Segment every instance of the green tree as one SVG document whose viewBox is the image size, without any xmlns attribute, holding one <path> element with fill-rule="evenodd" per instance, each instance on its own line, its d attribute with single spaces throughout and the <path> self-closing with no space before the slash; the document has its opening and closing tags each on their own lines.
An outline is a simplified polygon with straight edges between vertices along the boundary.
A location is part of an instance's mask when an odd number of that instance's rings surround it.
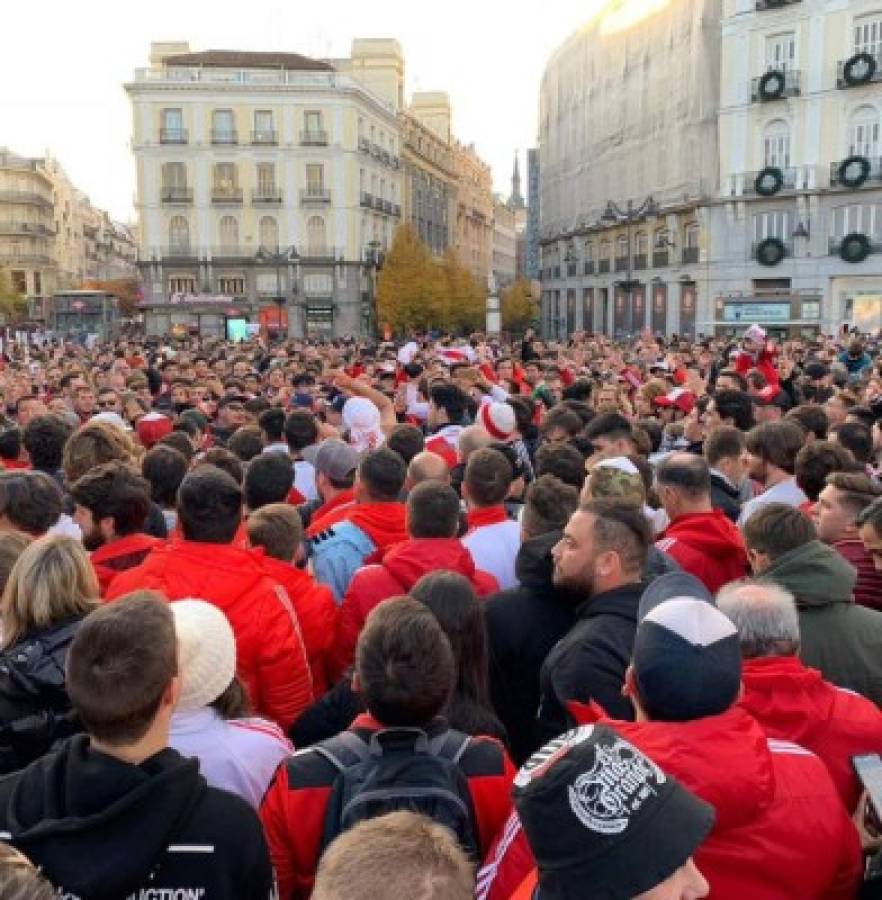
<svg viewBox="0 0 882 900">
<path fill-rule="evenodd" d="M 27 308 L 27 304 L 24 295 L 15 289 L 10 272 L 6 268 L 0 267 L 0 313 L 8 320 L 13 320 L 25 312 Z"/>
<path fill-rule="evenodd" d="M 522 278 L 516 281 L 503 291 L 500 299 L 503 329 L 514 332 L 523 332 L 534 323 L 538 313 L 538 305 L 533 295 L 530 281 Z"/>
<path fill-rule="evenodd" d="M 378 321 L 381 331 L 387 327 L 399 334 L 408 334 L 414 331 L 431 329 L 442 325 L 445 287 L 440 269 L 426 244 L 421 241 L 412 225 L 405 223 L 396 230 L 393 241 L 377 279 L 377 301 Z"/>
</svg>

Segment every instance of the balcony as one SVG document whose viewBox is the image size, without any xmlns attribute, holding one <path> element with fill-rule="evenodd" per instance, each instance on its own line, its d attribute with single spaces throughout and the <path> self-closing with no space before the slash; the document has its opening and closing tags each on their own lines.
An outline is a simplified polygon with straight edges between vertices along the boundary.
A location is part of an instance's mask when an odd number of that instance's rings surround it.
<svg viewBox="0 0 882 900">
<path fill-rule="evenodd" d="M 300 132 L 300 144 L 303 146 L 326 146 L 328 143 L 328 135 L 327 131 L 319 129 L 313 129 L 309 130 L 304 130 Z"/>
<path fill-rule="evenodd" d="M 188 144 L 188 131 L 183 128 L 160 128 L 160 144 Z"/>
<path fill-rule="evenodd" d="M 698 264 L 700 257 L 700 251 L 698 247 L 683 247 L 681 255 L 683 265 L 684 264 Z"/>
<path fill-rule="evenodd" d="M 795 97 L 800 95 L 800 71 L 772 69 L 760 76 L 751 80 L 751 102 L 767 102 Z"/>
<path fill-rule="evenodd" d="M 282 193 L 280 188 L 272 187 L 260 187 L 252 190 L 251 195 L 251 199 L 252 205 L 277 205 L 282 203 Z"/>
<path fill-rule="evenodd" d="M 620 256 L 615 258 L 614 271 L 618 272 L 627 271 L 629 259 L 628 256 Z"/>
<path fill-rule="evenodd" d="M 832 163 L 830 169 L 830 188 L 856 189 L 862 187 L 879 187 L 879 183 L 882 179 L 882 158 L 871 158 L 855 155 L 840 161 Z"/>
<path fill-rule="evenodd" d="M 844 89 L 859 87 L 864 85 L 882 81 L 882 53 L 861 53 L 854 54 L 851 58 L 839 62 L 837 68 L 837 88 Z"/>
<path fill-rule="evenodd" d="M 595 270 L 595 264 L 593 260 L 585 260 L 583 267 L 583 275 L 593 275 Z"/>
<path fill-rule="evenodd" d="M 779 9 L 788 5 L 799 2 L 801 0 L 756 0 L 755 7 L 756 11 L 762 11 Z"/>
<path fill-rule="evenodd" d="M 634 257 L 633 268 L 638 271 L 640 270 L 644 270 L 647 268 L 648 258 L 646 252 L 641 254 L 636 254 Z"/>
<path fill-rule="evenodd" d="M 400 204 L 392 203 L 391 206 L 392 207 L 391 214 L 396 218 L 401 218 L 401 208 Z"/>
<path fill-rule="evenodd" d="M 610 273 L 610 260 L 607 258 L 603 258 L 598 261 L 598 274 Z"/>
<path fill-rule="evenodd" d="M 668 250 L 655 250 L 652 255 L 652 262 L 653 268 L 663 268 L 669 266 L 670 263 Z"/>
<path fill-rule="evenodd" d="M 274 146 L 278 144 L 278 133 L 274 130 L 256 130 L 251 132 L 251 145 Z"/>
<path fill-rule="evenodd" d="M 310 205 L 317 204 L 329 204 L 331 200 L 330 190 L 319 187 L 311 187 L 306 189 L 302 189 L 300 193 L 301 204 L 306 204 Z"/>
<path fill-rule="evenodd" d="M 360 196 L 360 207 L 371 209 L 373 206 L 373 197 L 370 193 L 362 192 Z"/>
<path fill-rule="evenodd" d="M 335 262 L 344 258 L 345 254 L 343 248 L 327 246 L 319 247 L 314 246 L 307 248 L 305 255 L 301 258 L 302 262 L 309 264 L 326 264 Z"/>
<path fill-rule="evenodd" d="M 768 238 L 762 241 L 751 243 L 751 258 L 764 266 L 775 266 L 785 258 L 793 257 L 793 242 L 781 240 L 776 238 Z M 770 249 L 777 247 L 777 250 Z"/>
<path fill-rule="evenodd" d="M 189 263 L 196 263 L 197 259 L 197 254 L 194 248 L 187 244 L 176 244 L 161 247 L 157 249 L 155 247 L 148 258 L 142 261 L 146 262 L 153 258 L 164 261 L 171 261 Z"/>
<path fill-rule="evenodd" d="M 384 211 L 384 199 L 378 196 L 374 196 L 374 209 L 381 212 Z"/>
<path fill-rule="evenodd" d="M 51 199 L 35 192 L 7 190 L 0 190 L 0 202 L 25 205 L 33 205 L 51 208 L 53 204 Z"/>
<path fill-rule="evenodd" d="M 182 186 L 161 186 L 161 202 L 171 204 L 177 203 L 190 204 L 193 202 L 193 189 Z"/>
<path fill-rule="evenodd" d="M 9 235 L 38 236 L 51 236 L 55 234 L 54 230 L 44 224 L 18 221 L 0 221 L 0 234 Z"/>
<path fill-rule="evenodd" d="M 359 136 L 358 141 L 358 149 L 360 152 L 371 153 L 371 144 L 367 137 Z"/>
<path fill-rule="evenodd" d="M 742 196 L 753 196 L 770 197 L 782 192 L 794 191 L 801 188 L 797 169 L 793 167 L 781 168 L 770 166 L 757 172 L 747 172 L 742 177 Z"/>
<path fill-rule="evenodd" d="M 243 192 L 242 188 L 222 187 L 213 187 L 211 195 L 212 203 L 221 204 L 241 204 L 243 200 Z"/>
<path fill-rule="evenodd" d="M 18 252 L 12 253 L 0 249 L 0 260 L 12 267 L 19 266 L 49 266 L 54 265 L 52 258 L 48 254 L 42 253 L 22 253 Z"/>
<path fill-rule="evenodd" d="M 212 145 L 236 145 L 238 142 L 238 136 L 235 130 L 224 129 L 220 130 L 212 129 L 210 136 Z"/>
</svg>

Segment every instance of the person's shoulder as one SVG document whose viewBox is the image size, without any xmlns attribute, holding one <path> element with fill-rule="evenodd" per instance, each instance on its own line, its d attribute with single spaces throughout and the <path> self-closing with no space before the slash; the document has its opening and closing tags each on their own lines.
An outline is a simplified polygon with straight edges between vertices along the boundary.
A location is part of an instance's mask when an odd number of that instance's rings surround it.
<svg viewBox="0 0 882 900">
<path fill-rule="evenodd" d="M 471 778 L 501 776 L 506 774 L 506 753 L 502 744 L 495 738 L 483 735 L 469 737 L 459 761 L 460 768 L 467 777 Z"/>
<path fill-rule="evenodd" d="M 829 801 L 832 807 L 838 808 L 841 802 L 826 766 L 816 754 L 795 742 L 768 737 L 767 742 L 775 777 L 775 794 L 778 801 L 801 799 L 808 799 Z"/>
</svg>

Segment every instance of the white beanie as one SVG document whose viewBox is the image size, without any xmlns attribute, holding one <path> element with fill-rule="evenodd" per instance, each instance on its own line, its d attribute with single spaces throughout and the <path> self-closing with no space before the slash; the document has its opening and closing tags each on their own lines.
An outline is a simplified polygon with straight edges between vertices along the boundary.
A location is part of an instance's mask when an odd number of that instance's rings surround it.
<svg viewBox="0 0 882 900">
<path fill-rule="evenodd" d="M 222 611 L 212 604 L 202 600 L 187 598 L 170 603 L 178 639 L 181 691 L 177 706 L 178 711 L 193 711 L 209 705 L 227 689 L 232 681 L 236 670 L 236 647 L 234 635 L 229 622 Z"/>
<path fill-rule="evenodd" d="M 516 429 L 516 417 L 513 409 L 508 403 L 498 402 L 483 403 L 479 411 L 479 420 L 486 431 L 495 439 L 505 441 L 509 439 Z"/>
<path fill-rule="evenodd" d="M 744 334 L 744 337 L 757 343 L 761 343 L 765 341 L 767 333 L 762 327 L 757 324 L 753 324 L 747 328 Z"/>
</svg>

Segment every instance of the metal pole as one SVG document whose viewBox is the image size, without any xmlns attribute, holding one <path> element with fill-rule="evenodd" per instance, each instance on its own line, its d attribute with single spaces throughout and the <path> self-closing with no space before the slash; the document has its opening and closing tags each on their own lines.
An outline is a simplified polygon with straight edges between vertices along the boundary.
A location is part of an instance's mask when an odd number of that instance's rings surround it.
<svg viewBox="0 0 882 900">
<path fill-rule="evenodd" d="M 634 326 L 632 263 L 632 224 L 634 216 L 630 201 L 627 217 L 627 279 L 626 288 L 627 292 L 628 324 L 628 337 L 633 336 Z"/>
<path fill-rule="evenodd" d="M 277 253 L 276 260 L 277 288 L 277 297 L 276 301 L 277 307 L 277 339 L 281 340 L 281 334 L 282 322 L 281 311 L 284 300 L 281 287 L 281 256 Z"/>
</svg>

